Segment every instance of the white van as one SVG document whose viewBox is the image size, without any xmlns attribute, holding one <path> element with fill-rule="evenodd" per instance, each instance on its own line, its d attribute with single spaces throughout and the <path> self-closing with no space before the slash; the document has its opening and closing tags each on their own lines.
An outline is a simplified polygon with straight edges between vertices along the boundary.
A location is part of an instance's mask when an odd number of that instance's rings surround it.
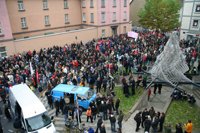
<svg viewBox="0 0 200 133">
<path fill-rule="evenodd" d="M 26 133 L 56 133 L 55 127 L 54 126 L 50 118 L 46 109 L 42 103 L 38 98 L 31 90 L 26 84 L 21 84 L 13 86 L 9 90 L 9 97 L 11 109 L 14 114 L 16 114 L 15 110 L 15 103 L 18 102 L 19 106 L 21 109 L 21 120 L 23 128 L 28 132 Z"/>
</svg>

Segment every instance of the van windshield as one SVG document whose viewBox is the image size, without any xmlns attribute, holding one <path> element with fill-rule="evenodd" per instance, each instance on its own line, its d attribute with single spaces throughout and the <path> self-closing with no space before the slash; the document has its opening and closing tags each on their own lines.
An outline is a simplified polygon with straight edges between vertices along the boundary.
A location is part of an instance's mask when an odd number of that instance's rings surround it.
<svg viewBox="0 0 200 133">
<path fill-rule="evenodd" d="M 44 113 L 37 116 L 26 119 L 25 119 L 28 131 L 29 132 L 31 132 L 37 130 L 46 126 L 50 124 L 51 122 L 50 118 L 47 112 Z"/>
<path fill-rule="evenodd" d="M 89 99 L 94 95 L 94 91 L 90 89 L 85 93 L 86 98 L 87 96 L 88 98 Z"/>
</svg>

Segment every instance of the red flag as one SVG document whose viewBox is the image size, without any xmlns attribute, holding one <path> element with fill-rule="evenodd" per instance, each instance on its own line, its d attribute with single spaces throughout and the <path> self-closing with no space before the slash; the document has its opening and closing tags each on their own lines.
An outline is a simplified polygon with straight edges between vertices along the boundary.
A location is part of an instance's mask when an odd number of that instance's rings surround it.
<svg viewBox="0 0 200 133">
<path fill-rule="evenodd" d="M 193 58 L 196 54 L 196 51 L 194 49 L 192 57 L 193 55 Z"/>
<path fill-rule="evenodd" d="M 98 44 L 96 50 L 97 51 L 99 51 L 100 50 Z"/>
<path fill-rule="evenodd" d="M 64 47 L 64 51 L 66 51 L 65 46 Z"/>
<path fill-rule="evenodd" d="M 152 30 L 151 32 L 151 36 L 153 34 Z"/>
<path fill-rule="evenodd" d="M 36 85 L 36 83 L 33 77 L 32 78 L 34 85 Z"/>
<path fill-rule="evenodd" d="M 39 81 L 39 75 L 37 69 L 36 71 L 36 76 L 38 83 Z"/>
<path fill-rule="evenodd" d="M 161 34 L 161 32 L 159 35 L 160 38 Z"/>
</svg>

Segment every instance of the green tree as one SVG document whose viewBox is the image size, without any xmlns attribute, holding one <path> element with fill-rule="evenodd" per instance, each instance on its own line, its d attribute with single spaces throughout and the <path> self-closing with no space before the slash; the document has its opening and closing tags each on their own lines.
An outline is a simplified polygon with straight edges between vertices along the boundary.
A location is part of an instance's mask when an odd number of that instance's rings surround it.
<svg viewBox="0 0 200 133">
<path fill-rule="evenodd" d="M 146 3 L 144 4 L 144 8 L 140 8 L 138 14 L 137 14 L 140 19 L 138 21 L 142 26 L 153 30 L 170 31 L 175 30 L 173 29 L 180 26 L 179 19 L 180 15 L 179 12 L 182 6 L 182 3 L 178 0 L 146 0 Z"/>
</svg>

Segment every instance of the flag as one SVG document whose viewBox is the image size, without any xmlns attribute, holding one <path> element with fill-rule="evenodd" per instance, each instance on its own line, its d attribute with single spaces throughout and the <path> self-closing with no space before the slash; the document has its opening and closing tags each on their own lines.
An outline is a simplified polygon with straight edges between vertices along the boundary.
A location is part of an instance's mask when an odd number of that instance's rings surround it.
<svg viewBox="0 0 200 133">
<path fill-rule="evenodd" d="M 36 85 L 36 83 L 33 77 L 32 78 L 34 85 Z"/>
<path fill-rule="evenodd" d="M 66 51 L 65 46 L 64 47 L 64 51 Z"/>
<path fill-rule="evenodd" d="M 39 75 L 37 69 L 36 71 L 36 76 L 38 83 L 39 81 Z"/>
<path fill-rule="evenodd" d="M 30 61 L 30 66 L 31 76 L 33 76 L 33 75 L 34 71 L 33 73 L 32 63 Z"/>
<path fill-rule="evenodd" d="M 96 50 L 97 51 L 99 51 L 100 50 L 98 44 Z"/>
<path fill-rule="evenodd" d="M 151 36 L 153 34 L 152 30 L 151 32 Z"/>
<path fill-rule="evenodd" d="M 159 37 L 161 37 L 161 33 L 160 32 Z"/>
</svg>

